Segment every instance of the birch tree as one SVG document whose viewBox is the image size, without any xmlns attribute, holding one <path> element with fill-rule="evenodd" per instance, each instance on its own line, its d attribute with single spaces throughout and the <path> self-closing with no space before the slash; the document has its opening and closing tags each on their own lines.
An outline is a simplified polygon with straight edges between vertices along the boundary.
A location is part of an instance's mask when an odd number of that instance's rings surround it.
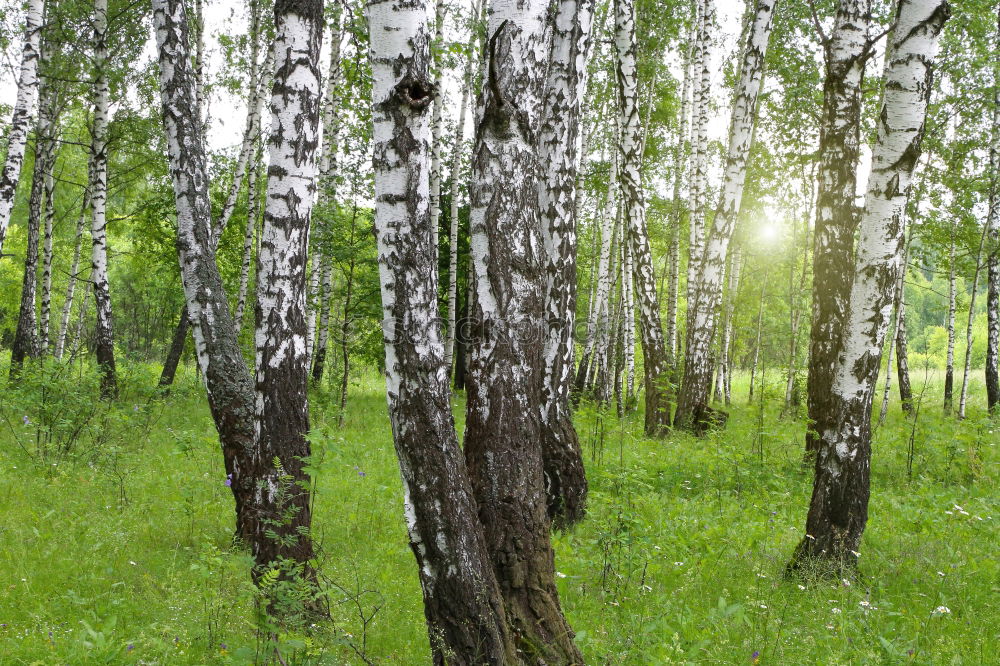
<svg viewBox="0 0 1000 666">
<path fill-rule="evenodd" d="M 107 32 L 108 28 L 108 0 L 94 0 L 94 60 L 95 78 L 93 86 L 94 108 L 92 143 L 91 222 L 92 249 L 91 262 L 91 281 L 94 289 L 96 318 L 95 342 L 96 360 L 101 372 L 101 393 L 104 398 L 117 398 L 117 383 L 111 298 L 108 270 L 108 251 L 106 210 L 108 187 L 108 133 L 110 93 L 108 76 L 109 60 Z"/>
<path fill-rule="evenodd" d="M 702 432 L 710 420 L 709 389 L 712 380 L 711 347 L 715 332 L 717 312 L 721 303 L 726 262 L 730 243 L 738 216 L 746 177 L 748 159 L 754 132 L 757 100 L 763 77 L 764 63 L 772 26 L 776 0 L 758 0 L 740 71 L 740 78 L 735 92 L 730 124 L 728 146 L 721 198 L 701 255 L 691 254 L 689 261 L 695 265 L 695 285 L 689 286 L 684 371 L 674 422 L 676 426 Z M 723 353 L 727 353 L 728 335 L 724 337 Z"/>
<path fill-rule="evenodd" d="M 715 0 L 697 0 L 697 31 L 694 54 L 692 116 L 692 142 L 689 171 L 690 182 L 689 193 L 689 232 L 686 298 L 688 304 L 694 303 L 694 290 L 698 282 L 699 257 L 703 255 L 707 191 L 707 165 L 709 106 L 711 99 L 712 44 L 715 32 Z"/>
<path fill-rule="evenodd" d="M 526 0 L 520 3 L 493 2 L 488 19 L 486 81 L 478 103 L 478 125 L 473 158 L 473 183 L 470 214 L 473 301 L 471 313 L 473 341 L 468 368 L 467 414 L 464 449 L 490 554 L 514 640 L 520 648 L 549 663 L 574 663 L 582 660 L 558 601 L 543 477 L 542 427 L 539 408 L 543 381 L 543 342 L 546 272 L 537 183 L 540 171 L 537 143 L 543 117 L 546 71 L 550 50 L 547 25 L 548 1 Z"/>
<path fill-rule="evenodd" d="M 593 22 L 594 0 L 562 0 L 556 5 L 544 103 L 544 115 L 538 140 L 538 161 L 544 166 L 538 188 L 542 236 L 547 259 L 541 419 L 544 475 L 550 517 L 557 526 L 575 523 L 583 517 L 587 486 L 579 442 L 570 411 L 570 392 L 572 388 L 577 277 L 577 237 L 576 202 L 579 165 L 581 111 L 586 77 L 586 58 Z"/>
<path fill-rule="evenodd" d="M 850 278 L 851 286 L 845 322 L 842 353 L 833 366 L 832 382 L 826 387 L 833 412 L 823 422 L 816 459 L 814 485 L 805 534 L 796 551 L 792 565 L 807 559 L 822 559 L 841 567 L 855 568 L 868 513 L 872 406 L 885 337 L 891 316 L 894 286 L 904 269 L 904 218 L 907 195 L 923 137 L 927 107 L 931 92 L 932 68 L 942 27 L 951 13 L 946 0 L 900 0 L 888 40 L 884 80 L 884 98 L 878 124 L 878 134 L 861 222 L 856 262 Z M 853 245 L 851 235 L 840 240 Z"/>
<path fill-rule="evenodd" d="M 615 13 L 616 77 L 618 88 L 619 109 L 622 121 L 619 148 L 618 178 L 622 196 L 624 227 L 623 237 L 629 248 L 634 266 L 633 275 L 623 274 L 623 280 L 634 280 L 635 298 L 639 311 L 641 341 L 642 345 L 645 395 L 645 432 L 651 436 L 661 435 L 669 428 L 671 419 L 666 372 L 669 362 L 661 323 L 656 282 L 645 218 L 645 206 L 640 174 L 642 130 L 638 107 L 637 88 L 635 15 L 634 0 L 616 0 Z"/>
<path fill-rule="evenodd" d="M 994 50 L 992 54 L 994 83 L 993 98 L 993 118 L 990 151 L 991 184 L 987 225 L 990 240 L 989 251 L 986 259 L 988 284 L 986 308 L 987 312 L 987 343 L 985 369 L 985 377 L 988 413 L 995 415 L 1000 409 L 1000 371 L 997 366 L 1000 355 L 1000 9 L 998 9 L 998 23 Z"/>
<path fill-rule="evenodd" d="M 35 116 L 39 91 L 38 65 L 40 57 L 40 40 L 43 16 L 43 0 L 28 0 L 25 12 L 25 23 L 21 62 L 18 78 L 16 99 L 7 136 L 7 148 L 5 161 L 0 176 L 0 253 L 1 253 L 12 213 L 29 131 Z"/>
<path fill-rule="evenodd" d="M 812 308 L 808 378 L 808 414 L 811 425 L 806 441 L 806 451 L 816 451 L 820 442 L 818 434 L 833 428 L 834 408 L 833 398 L 829 391 L 843 345 L 844 317 L 848 310 L 853 266 L 853 235 L 855 227 L 856 166 L 859 154 L 861 87 L 869 45 L 869 25 L 871 18 L 871 0 L 838 0 L 833 30 L 830 36 L 820 35 L 825 50 L 826 74 L 823 105 L 820 118 L 819 163 L 817 169 L 818 186 L 814 238 Z"/>
<path fill-rule="evenodd" d="M 254 538 L 264 536 L 255 504 L 259 501 L 258 484 L 253 475 L 254 425 L 255 396 L 253 380 L 242 354 L 214 253 L 207 163 L 202 125 L 198 116 L 187 20 L 182 0 L 153 0 L 153 19 L 158 49 L 161 108 L 168 148 L 168 155 L 177 213 L 177 246 L 187 314 L 191 321 L 197 361 L 203 377 L 210 409 L 220 440 L 227 477 L 235 502 L 237 536 L 250 546 L 258 564 L 266 564 Z"/>
<path fill-rule="evenodd" d="M 453 421 L 443 343 L 437 321 L 436 228 L 431 221 L 429 176 L 431 143 L 431 103 L 436 91 L 430 67 L 430 32 L 428 8 L 422 0 L 375 0 L 368 5 L 373 83 L 375 218 L 383 315 L 387 401 L 404 493 L 404 507 L 411 547 L 417 561 L 434 664 L 517 664 L 501 596 L 477 513 L 477 506 Z"/>
<path fill-rule="evenodd" d="M 75 238 L 73 254 L 60 322 L 59 331 L 54 351 L 55 358 L 61 359 L 65 352 L 67 336 L 69 330 L 71 314 L 76 292 L 76 285 L 80 268 L 83 234 L 90 204 L 89 195 L 89 187 L 85 187 L 80 212 L 78 216 L 74 237 Z"/>
<path fill-rule="evenodd" d="M 262 495 L 260 502 L 266 513 L 253 540 L 259 562 L 275 561 L 282 556 L 306 565 L 306 576 L 311 577 L 312 542 L 308 530 L 311 520 L 307 466 L 310 453 L 307 387 L 309 368 L 306 289 L 306 267 L 310 217 L 314 201 L 321 93 L 319 55 L 324 26 L 322 0 L 277 0 L 274 7 L 275 32 L 274 53 L 275 67 L 270 104 L 272 135 L 268 142 L 269 159 L 266 199 L 258 260 L 256 323 L 256 386 L 255 441 L 251 465 Z M 291 496 L 284 499 L 286 506 L 279 506 L 282 478 L 285 474 L 292 479 Z M 266 536 L 272 531 L 278 538 Z"/>
</svg>

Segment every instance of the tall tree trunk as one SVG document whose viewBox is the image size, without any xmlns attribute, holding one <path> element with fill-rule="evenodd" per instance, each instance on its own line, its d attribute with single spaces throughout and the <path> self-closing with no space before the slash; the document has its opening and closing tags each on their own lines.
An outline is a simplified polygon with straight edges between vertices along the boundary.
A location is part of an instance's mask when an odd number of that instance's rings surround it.
<svg viewBox="0 0 1000 666">
<path fill-rule="evenodd" d="M 572 641 L 573 633 L 562 614 L 554 579 L 554 558 L 549 536 L 550 523 L 544 486 L 541 417 L 544 347 L 540 334 L 544 324 L 546 271 L 537 185 L 540 168 L 536 143 L 541 129 L 549 49 L 547 0 L 526 0 L 520 3 L 494 2 L 489 13 L 487 79 L 479 100 L 477 137 L 474 151 L 470 242 L 473 261 L 473 347 L 470 354 L 468 402 L 464 448 L 481 521 L 513 636 L 519 648 L 537 660 L 552 663 L 578 663 L 582 657 Z"/>
<path fill-rule="evenodd" d="M 882 426 L 887 415 L 889 402 L 891 395 L 895 343 L 898 333 L 900 322 L 898 314 L 898 308 L 901 301 L 901 291 L 903 287 L 902 272 L 895 288 L 894 301 L 894 307 L 897 311 L 891 327 L 891 334 L 888 340 L 886 356 L 886 376 L 884 384 L 883 393 L 879 416 L 877 423 L 878 428 Z"/>
<path fill-rule="evenodd" d="M 904 251 L 904 210 L 914 167 L 919 156 L 932 80 L 932 63 L 937 51 L 938 37 L 950 11 L 946 0 L 899 0 L 895 21 L 888 38 L 883 101 L 861 226 L 856 264 L 850 269 L 851 289 L 844 323 L 842 355 L 834 361 L 829 405 L 834 410 L 819 433 L 813 492 L 806 525 L 806 532 L 793 557 L 793 567 L 808 559 L 828 561 L 839 567 L 855 568 L 868 515 L 872 404 L 881 362 L 882 349 L 892 310 L 893 288 L 906 266 Z M 850 235 L 842 240 L 853 245 Z"/>
<path fill-rule="evenodd" d="M 754 133 L 757 100 L 763 77 L 764 62 L 770 36 L 776 0 L 757 0 L 755 16 L 743 56 L 731 117 L 727 155 L 721 197 L 712 225 L 700 254 L 692 253 L 689 259 L 696 270 L 689 272 L 689 279 L 694 278 L 694 285 L 689 285 L 685 351 L 684 374 L 679 395 L 674 425 L 702 433 L 710 421 L 711 409 L 708 405 L 712 366 L 710 361 L 712 340 L 715 336 L 716 314 L 721 302 L 726 259 L 738 216 L 746 177 L 748 159 Z"/>
<path fill-rule="evenodd" d="M 82 203 L 76 227 L 73 257 L 63 307 L 59 332 L 54 353 L 55 358 L 61 359 L 65 351 L 75 293 L 75 289 L 80 269 L 80 263 L 83 235 L 86 219 L 86 214 L 90 206 L 89 186 L 84 188 Z"/>
<path fill-rule="evenodd" d="M 813 199 L 810 193 L 808 212 L 803 221 L 802 256 L 802 264 L 797 287 L 794 282 L 796 270 L 796 266 L 793 260 L 789 276 L 790 301 L 791 305 L 789 339 L 789 357 L 784 406 L 785 413 L 791 414 L 793 408 L 797 408 L 800 403 L 797 397 L 800 389 L 797 385 L 798 377 L 799 340 L 803 313 L 802 297 L 806 290 L 809 261 L 809 222 L 813 212 L 812 207 Z M 794 239 L 793 247 L 797 245 Z"/>
<path fill-rule="evenodd" d="M 307 531 L 311 523 L 310 478 L 306 470 L 310 452 L 307 385 L 309 373 L 306 280 L 310 216 L 314 201 L 321 93 L 319 57 L 324 25 L 322 0 L 277 0 L 274 7 L 275 35 L 275 67 L 270 105 L 273 135 L 268 143 L 269 159 L 266 199 L 258 263 L 256 322 L 256 433 L 252 459 L 253 475 L 261 485 L 262 502 L 271 513 L 262 520 L 253 541 L 258 565 L 289 557 L 304 566 L 307 579 L 314 575 L 310 562 L 314 555 L 311 538 Z M 284 497 L 283 478 L 292 481 Z"/>
<path fill-rule="evenodd" d="M 404 491 L 404 507 L 412 551 L 416 556 L 434 664 L 517 664 L 514 646 L 507 628 L 503 602 L 477 515 L 477 506 L 454 425 L 440 329 L 437 322 L 436 228 L 431 225 L 429 199 L 430 104 L 436 88 L 431 78 L 427 5 L 420 1 L 376 0 L 369 5 L 373 85 L 375 221 L 383 312 L 387 398 Z"/>
<path fill-rule="evenodd" d="M 178 236 L 177 245 L 187 313 L 191 323 L 197 361 L 203 376 L 209 405 L 220 440 L 228 481 L 235 500 L 236 535 L 251 547 L 259 565 L 269 561 L 258 556 L 260 550 L 254 538 L 262 538 L 264 513 L 260 504 L 259 480 L 253 470 L 255 400 L 253 380 L 243 357 L 215 257 L 207 165 L 202 124 L 197 112 L 187 21 L 183 0 L 153 0 L 153 18 L 158 48 L 161 106 L 176 204 Z"/>
<path fill-rule="evenodd" d="M 635 304 L 633 278 L 635 271 L 631 249 L 627 242 L 621 245 L 622 253 L 622 303 L 623 307 L 622 322 L 624 392 L 624 410 L 629 412 L 632 408 L 635 388 Z"/>
<path fill-rule="evenodd" d="M 985 377 L 988 413 L 995 416 L 1000 409 L 1000 370 L 998 370 L 998 358 L 1000 358 L 1000 9 L 998 9 L 998 22 L 993 55 L 993 122 L 990 152 L 991 180 L 989 212 L 987 224 L 990 238 L 990 250 L 986 258 L 988 279 L 987 304 L 987 344 L 985 364 Z"/>
<path fill-rule="evenodd" d="M 660 436 L 669 428 L 671 416 L 667 371 L 670 365 L 662 329 L 655 275 L 645 217 L 645 206 L 640 174 L 642 130 L 637 100 L 636 33 L 634 0 L 616 0 L 615 14 L 616 76 L 622 125 L 619 146 L 618 173 L 624 211 L 624 230 L 634 266 L 631 277 L 626 274 L 624 279 L 634 279 L 635 299 L 638 304 L 643 355 L 645 398 L 645 433 L 651 436 Z"/>
<path fill-rule="evenodd" d="M 848 309 L 854 263 L 852 241 L 856 224 L 855 205 L 861 105 L 861 87 L 869 45 L 869 25 L 871 18 L 871 0 L 838 0 L 833 29 L 826 47 L 826 72 L 823 107 L 821 115 L 817 198 L 813 261 L 813 297 L 808 378 L 808 414 L 812 427 L 807 430 L 806 450 L 812 452 L 819 450 L 821 434 L 835 427 L 833 397 L 830 393 L 838 358 L 843 347 L 844 320 Z"/>
<path fill-rule="evenodd" d="M 727 272 L 728 278 L 727 291 L 724 309 L 724 320 L 723 337 L 720 352 L 720 367 L 722 371 L 719 378 L 722 384 L 722 393 L 725 404 L 729 406 L 731 402 L 731 379 L 732 371 L 730 359 L 733 342 L 733 323 L 740 279 L 741 251 L 737 245 L 730 253 L 729 267 Z"/>
<path fill-rule="evenodd" d="M 43 0 L 28 0 L 25 13 L 24 41 L 22 51 L 22 57 L 18 78 L 16 99 L 7 136 L 7 145 L 6 156 L 0 176 L 0 257 L 5 237 L 9 225 L 27 142 L 27 137 L 35 116 L 39 92 L 38 68 L 40 53 L 40 38 L 43 20 Z"/>
<path fill-rule="evenodd" d="M 342 315 L 340 328 L 341 376 L 339 398 L 338 427 L 343 426 L 348 393 L 350 370 L 350 330 L 356 263 L 356 258 L 352 255 L 348 261 L 347 272 L 345 278 L 345 293 L 342 308 Z M 352 248 L 356 241 L 358 209 L 356 201 L 356 192 L 352 191 L 352 209 L 349 244 Z"/>
<path fill-rule="evenodd" d="M 114 347 L 112 308 L 108 270 L 108 257 L 106 225 L 108 154 L 108 142 L 107 137 L 109 118 L 110 90 L 108 76 L 109 61 L 107 35 L 108 23 L 108 0 L 94 0 L 94 65 L 96 72 L 94 87 L 94 111 L 92 145 L 93 163 L 93 179 L 91 187 L 92 263 L 91 277 L 95 298 L 96 321 L 95 340 L 96 360 L 101 372 L 101 394 L 103 398 L 110 399 L 116 398 L 118 393 Z"/>
<path fill-rule="evenodd" d="M 764 306 L 767 282 L 766 268 L 761 282 L 755 340 L 748 395 L 748 403 L 752 403 L 754 395 L 757 372 L 761 351 L 763 318 Z"/>
<path fill-rule="evenodd" d="M 242 332 L 249 290 L 250 267 L 253 257 L 254 241 L 260 214 L 261 201 L 258 193 L 260 174 L 260 165 L 262 158 L 259 145 L 255 149 L 253 161 L 249 170 L 247 216 L 244 232 L 244 238 L 238 294 L 234 317 L 237 334 Z"/>
<path fill-rule="evenodd" d="M 561 0 L 556 4 L 544 102 L 545 107 L 538 140 L 538 160 L 545 168 L 538 184 L 540 224 L 547 260 L 541 417 L 541 441 L 546 493 L 550 518 L 557 527 L 573 524 L 583 518 L 587 484 L 578 437 L 572 421 L 570 402 L 573 374 L 575 318 L 577 301 L 577 188 L 581 146 L 580 125 L 586 75 L 586 58 L 593 22 L 594 0 Z"/>
<path fill-rule="evenodd" d="M 692 111 L 692 145 L 689 172 L 690 181 L 689 194 L 689 243 L 686 296 L 689 312 L 695 300 L 695 288 L 698 283 L 699 260 L 703 256 L 707 197 L 707 184 L 708 119 L 711 100 L 711 53 L 715 30 L 715 0 L 697 0 L 696 22 L 697 30 L 695 45 Z"/>
<path fill-rule="evenodd" d="M 328 351 L 330 315 L 333 281 L 333 259 L 330 251 L 331 235 L 337 212 L 337 162 L 339 147 L 340 117 L 340 97 L 341 73 L 340 52 L 342 37 L 342 8 L 335 6 L 331 29 L 330 60 L 324 114 L 324 146 L 320 169 L 319 195 L 317 203 L 322 216 L 316 245 L 321 257 L 321 297 L 318 306 L 318 333 L 312 367 L 312 381 L 318 385 L 322 380 Z"/>
<path fill-rule="evenodd" d="M 948 299 L 947 332 L 948 337 L 946 357 L 946 371 L 944 393 L 944 410 L 946 415 L 951 413 L 953 406 L 954 367 L 956 308 L 957 296 L 956 292 L 955 221 L 952 216 L 950 228 L 949 261 L 949 288 Z"/>
<path fill-rule="evenodd" d="M 27 236 L 19 313 L 11 352 L 10 375 L 13 380 L 18 374 L 25 359 L 37 357 L 40 351 L 37 330 L 36 305 L 40 230 L 43 216 L 47 219 L 45 208 L 46 183 L 54 165 L 56 144 L 54 134 L 56 124 L 53 89 L 43 77 L 40 83 L 40 100 L 35 131 L 34 161 L 28 209 Z M 46 45 L 43 45 L 42 64 L 44 69 Z"/>
</svg>

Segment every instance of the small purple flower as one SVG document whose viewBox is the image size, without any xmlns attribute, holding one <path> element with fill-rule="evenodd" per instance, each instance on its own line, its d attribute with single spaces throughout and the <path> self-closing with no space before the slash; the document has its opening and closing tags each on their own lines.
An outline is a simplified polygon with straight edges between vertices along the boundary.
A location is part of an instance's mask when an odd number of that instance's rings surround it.
<svg viewBox="0 0 1000 666">
<path fill-rule="evenodd" d="M 753 664 L 757 664 L 760 658 L 760 651 L 756 650 L 752 653 L 751 658 L 751 663 Z"/>
<path fill-rule="evenodd" d="M 221 643 L 220 644 L 220 649 L 223 650 L 227 650 L 227 645 L 223 642 Z"/>
<path fill-rule="evenodd" d="M 31 422 L 30 421 L 29 417 L 26 415 L 23 416 L 23 421 L 24 425 L 30 425 Z"/>
<path fill-rule="evenodd" d="M 359 477 L 365 477 L 366 475 L 364 471 L 360 469 L 356 464 L 353 468 L 357 473 Z"/>
<path fill-rule="evenodd" d="M 139 407 L 136 403 L 136 405 L 134 405 L 133 410 L 134 412 L 138 412 L 139 411 Z"/>
<path fill-rule="evenodd" d="M 134 648 L 134 644 L 129 643 L 126 648 L 128 652 L 129 651 L 132 651 Z"/>
<path fill-rule="evenodd" d="M 228 474 L 227 473 L 227 477 L 225 481 L 225 486 L 230 487 L 232 486 L 232 473 Z M 175 641 L 176 643 L 176 638 Z"/>
</svg>

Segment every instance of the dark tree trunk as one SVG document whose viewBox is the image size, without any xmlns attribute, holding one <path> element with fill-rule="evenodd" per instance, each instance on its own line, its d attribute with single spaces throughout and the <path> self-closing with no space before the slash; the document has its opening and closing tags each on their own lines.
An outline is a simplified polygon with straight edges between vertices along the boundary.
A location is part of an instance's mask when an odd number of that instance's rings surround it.
<svg viewBox="0 0 1000 666">
<path fill-rule="evenodd" d="M 843 319 L 846 314 L 853 273 L 853 237 L 857 218 L 854 202 L 856 195 L 856 172 L 859 155 L 861 88 L 868 46 L 871 0 L 839 0 L 832 34 L 826 50 L 827 56 L 823 107 L 821 117 L 816 216 L 813 262 L 813 297 L 808 378 L 808 412 L 812 427 L 807 431 L 806 449 L 812 453 L 819 449 L 820 441 L 816 434 L 834 426 L 829 420 L 834 413 L 829 391 L 837 359 L 842 348 Z"/>
<path fill-rule="evenodd" d="M 913 413 L 913 406 L 912 387 L 910 379 L 908 364 L 908 352 L 906 322 L 905 295 L 905 274 L 900 288 L 898 308 L 897 312 L 898 322 L 895 341 L 897 373 L 900 397 L 903 411 L 909 415 Z"/>
<path fill-rule="evenodd" d="M 183 306 L 164 364 L 158 384 L 161 387 L 168 387 L 173 383 L 177 369 L 183 353 L 190 325 L 190 321 L 187 315 L 187 308 Z"/>
<path fill-rule="evenodd" d="M 528 661 L 565 664 L 583 661 L 560 607 L 554 579 L 554 561 L 543 476 L 540 412 L 544 362 L 542 338 L 546 276 L 537 189 L 538 160 L 536 151 L 549 51 L 546 28 L 549 3 L 545 0 L 527 0 L 522 3 L 493 3 L 487 33 L 489 44 L 487 82 L 480 97 L 471 194 L 471 240 L 475 302 L 472 316 L 475 345 L 471 351 L 465 442 L 465 453 L 486 539 L 513 637 Z"/>
</svg>

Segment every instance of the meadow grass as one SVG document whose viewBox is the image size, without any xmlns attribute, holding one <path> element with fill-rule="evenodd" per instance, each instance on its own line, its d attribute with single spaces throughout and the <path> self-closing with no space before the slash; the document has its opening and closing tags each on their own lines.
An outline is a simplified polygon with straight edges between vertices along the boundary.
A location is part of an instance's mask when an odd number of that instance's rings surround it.
<svg viewBox="0 0 1000 666">
<path fill-rule="evenodd" d="M 893 402 L 887 422 L 874 434 L 870 519 L 861 551 L 861 575 L 847 581 L 808 573 L 787 579 L 784 567 L 802 534 L 812 475 L 802 464 L 804 421 L 781 418 L 778 375 L 765 384 L 765 404 L 746 405 L 746 378 L 737 378 L 729 426 L 701 440 L 677 433 L 659 442 L 642 437 L 641 413 L 619 418 L 584 403 L 575 417 L 591 483 L 588 518 L 572 531 L 554 535 L 560 600 L 590 664 L 747 664 L 843 664 L 1000 664 L 998 447 L 1000 424 L 984 416 L 982 379 L 972 385 L 969 418 L 961 422 L 942 416 L 939 382 L 931 378 L 916 425 Z M 240 664 L 266 661 L 245 554 L 232 546 L 233 506 L 201 386 L 191 370 L 184 371 L 167 399 L 154 399 L 155 369 L 137 366 L 126 373 L 123 398 L 110 408 L 94 401 L 96 380 L 86 368 L 5 391 L 0 411 L 0 664 Z M 333 621 L 282 634 L 283 659 L 290 663 L 422 664 L 430 661 L 419 587 L 402 517 L 402 495 L 380 378 L 368 374 L 354 379 L 343 427 L 337 426 L 336 396 L 319 390 L 312 395 L 314 468 L 316 473 L 314 535 L 321 546 L 320 567 L 329 589 Z M 73 439 L 73 414 L 94 412 Z M 458 396 L 455 415 L 461 428 L 463 401 Z"/>
</svg>

